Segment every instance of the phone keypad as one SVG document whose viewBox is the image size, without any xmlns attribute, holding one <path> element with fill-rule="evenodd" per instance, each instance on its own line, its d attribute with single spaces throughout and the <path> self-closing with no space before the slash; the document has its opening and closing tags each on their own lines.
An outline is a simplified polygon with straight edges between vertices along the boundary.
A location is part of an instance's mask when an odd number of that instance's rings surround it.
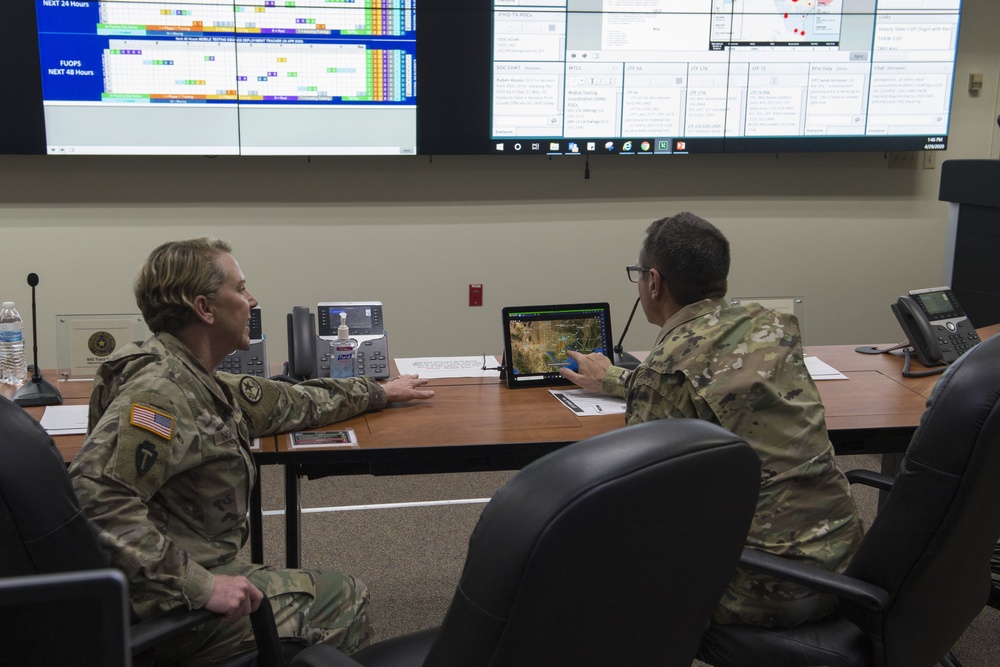
<svg viewBox="0 0 1000 667">
<path fill-rule="evenodd" d="M 227 356 L 220 364 L 216 370 L 234 374 L 244 374 L 253 375 L 259 377 L 265 377 L 264 360 L 259 356 L 252 354 L 242 354 L 236 353 Z"/>
<path fill-rule="evenodd" d="M 389 363 L 386 338 L 384 336 L 376 339 L 361 341 L 355 353 L 356 357 L 355 367 L 357 376 L 366 376 L 377 380 L 388 378 L 389 374 Z M 328 377 L 330 370 L 330 352 L 335 342 L 321 338 L 317 338 L 317 366 L 319 370 L 319 377 Z"/>
<path fill-rule="evenodd" d="M 383 351 L 374 346 L 372 341 L 365 341 L 359 347 L 357 351 L 357 361 L 358 375 L 369 375 L 376 378 L 388 377 L 388 360 Z"/>
<path fill-rule="evenodd" d="M 977 344 L 982 341 L 974 329 L 967 329 L 967 322 L 962 322 L 955 324 L 949 321 L 945 326 L 939 325 L 934 327 L 938 332 L 938 342 L 941 352 L 945 354 L 954 352 L 956 356 L 960 356 Z"/>
</svg>

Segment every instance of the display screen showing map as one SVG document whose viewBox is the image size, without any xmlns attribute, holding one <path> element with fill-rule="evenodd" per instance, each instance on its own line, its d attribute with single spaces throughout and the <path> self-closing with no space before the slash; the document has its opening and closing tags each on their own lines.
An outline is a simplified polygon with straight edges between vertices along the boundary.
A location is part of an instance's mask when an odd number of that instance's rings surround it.
<svg viewBox="0 0 1000 667">
<path fill-rule="evenodd" d="M 508 384 L 512 386 L 525 383 L 538 384 L 552 384 L 565 382 L 558 373 L 560 368 L 567 367 L 575 370 L 575 364 L 567 354 L 567 350 L 584 354 L 597 353 L 609 355 L 611 348 L 610 316 L 607 304 L 578 305 L 504 309 L 505 331 L 505 350 L 508 358 Z"/>
<path fill-rule="evenodd" d="M 767 145 L 790 148 L 795 142 L 845 139 L 844 145 L 906 150 L 942 150 L 946 148 L 962 0 L 493 0 L 491 135 L 496 152 L 559 154 L 666 154 L 752 150 Z"/>
</svg>

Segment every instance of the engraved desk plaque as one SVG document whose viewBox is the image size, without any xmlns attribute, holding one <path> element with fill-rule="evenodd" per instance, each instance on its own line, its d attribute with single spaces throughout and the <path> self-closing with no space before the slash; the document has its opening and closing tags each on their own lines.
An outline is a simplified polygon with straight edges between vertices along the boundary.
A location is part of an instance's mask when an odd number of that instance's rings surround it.
<svg viewBox="0 0 1000 667">
<path fill-rule="evenodd" d="M 140 314 L 92 314 L 90 315 L 56 315 L 57 337 L 57 361 L 59 369 L 60 379 L 92 379 L 101 363 L 111 355 L 129 342 L 143 340 L 150 335 Z"/>
</svg>

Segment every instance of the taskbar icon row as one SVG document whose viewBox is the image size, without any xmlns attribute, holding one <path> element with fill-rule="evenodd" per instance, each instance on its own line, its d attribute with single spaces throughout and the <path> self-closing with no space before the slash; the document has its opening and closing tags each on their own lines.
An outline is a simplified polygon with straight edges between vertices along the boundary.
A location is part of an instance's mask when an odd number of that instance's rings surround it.
<svg viewBox="0 0 1000 667">
<path fill-rule="evenodd" d="M 659 138 L 655 139 L 557 140 L 495 140 L 495 152 L 499 154 L 534 154 L 557 155 L 595 154 L 622 154 L 626 155 L 659 154 L 685 154 L 689 152 L 688 142 L 682 139 L 670 138 Z"/>
</svg>

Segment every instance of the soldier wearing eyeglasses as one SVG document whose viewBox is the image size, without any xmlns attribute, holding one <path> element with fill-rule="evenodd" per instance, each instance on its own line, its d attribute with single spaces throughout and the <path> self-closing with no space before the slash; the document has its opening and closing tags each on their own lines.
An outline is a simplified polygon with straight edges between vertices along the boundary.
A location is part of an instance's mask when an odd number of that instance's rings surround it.
<svg viewBox="0 0 1000 667">
<path fill-rule="evenodd" d="M 635 283 L 648 321 L 661 327 L 650 355 L 633 371 L 614 367 L 605 355 L 568 352 L 577 362 L 578 373 L 564 367 L 560 373 L 581 387 L 625 398 L 627 424 L 674 417 L 697 418 L 718 424 L 747 440 L 762 460 L 760 494 L 747 546 L 805 561 L 827 570 L 844 571 L 863 536 L 860 521 L 846 478 L 836 464 L 819 393 L 805 366 L 797 318 L 754 304 L 734 306 L 725 301 L 730 260 L 729 242 L 713 224 L 689 212 L 652 222 L 640 249 L 638 263 L 626 268 L 630 280 Z M 716 623 L 741 623 L 764 627 L 791 626 L 828 615 L 836 605 L 832 596 L 740 568 L 732 578 L 712 617 Z"/>
</svg>

